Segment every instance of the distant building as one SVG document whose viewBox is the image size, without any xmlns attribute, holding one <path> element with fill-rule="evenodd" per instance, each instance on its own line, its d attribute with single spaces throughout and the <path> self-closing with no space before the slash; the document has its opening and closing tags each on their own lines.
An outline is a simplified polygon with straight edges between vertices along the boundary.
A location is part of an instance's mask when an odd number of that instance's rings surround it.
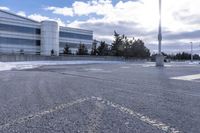
<svg viewBox="0 0 200 133">
<path fill-rule="evenodd" d="M 52 50 L 55 55 L 58 55 L 62 53 L 65 46 L 68 45 L 73 54 L 74 53 L 76 52 L 78 48 L 80 43 L 85 44 L 86 47 L 90 50 L 92 46 L 93 38 L 93 31 L 73 28 L 65 27 L 60 27 L 57 22 L 53 21 L 45 21 L 39 22 L 20 16 L 6 11 L 0 10 L 0 53 L 19 53 L 30 54 L 51 55 Z"/>
</svg>

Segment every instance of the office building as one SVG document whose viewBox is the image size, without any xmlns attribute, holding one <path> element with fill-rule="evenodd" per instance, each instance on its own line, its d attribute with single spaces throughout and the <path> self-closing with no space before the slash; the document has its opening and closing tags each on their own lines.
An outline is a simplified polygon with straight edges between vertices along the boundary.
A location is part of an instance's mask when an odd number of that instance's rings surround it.
<svg viewBox="0 0 200 133">
<path fill-rule="evenodd" d="M 44 55 L 48 56 L 52 54 L 52 49 L 55 56 L 63 53 L 64 49 L 64 48 L 67 44 L 72 52 L 72 53 L 76 53 L 80 44 L 80 43 L 85 45 L 88 48 L 89 52 L 92 46 L 93 38 L 93 31 L 74 28 L 64 27 L 59 26 L 57 22 L 48 20 L 46 21 L 38 22 L 25 17 L 20 16 L 13 13 L 7 12 L 9 11 L 0 10 L 0 53 L 11 53 L 16 54 L 14 53 L 35 54 Z"/>
</svg>

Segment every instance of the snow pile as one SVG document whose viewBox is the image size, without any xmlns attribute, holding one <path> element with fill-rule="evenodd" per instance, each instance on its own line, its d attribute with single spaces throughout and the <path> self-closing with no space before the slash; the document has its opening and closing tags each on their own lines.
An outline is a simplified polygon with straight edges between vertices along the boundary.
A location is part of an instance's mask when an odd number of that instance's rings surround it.
<svg viewBox="0 0 200 133">
<path fill-rule="evenodd" d="M 196 62 L 189 62 L 190 65 L 195 65 L 200 64 L 200 62 L 194 61 Z"/>
<path fill-rule="evenodd" d="M 4 63 L 0 62 L 0 71 L 10 70 L 13 69 L 13 66 L 11 65 L 6 64 L 8 63 Z"/>
<path fill-rule="evenodd" d="M 0 62 L 0 71 L 3 71 L 15 69 L 19 70 L 26 69 L 30 69 L 46 65 L 70 65 L 81 64 L 79 65 L 84 64 L 108 64 L 121 63 L 123 62 L 117 61 L 29 61 L 27 62 L 5 62 L 7 63 Z"/>
<path fill-rule="evenodd" d="M 29 63 L 25 64 L 27 63 L 12 63 L 14 62 L 10 63 L 12 62 L 6 63 L 0 62 L 0 71 L 3 71 L 15 69 L 19 70 L 24 69 L 29 69 L 39 67 L 39 65 L 27 64 Z"/>
</svg>

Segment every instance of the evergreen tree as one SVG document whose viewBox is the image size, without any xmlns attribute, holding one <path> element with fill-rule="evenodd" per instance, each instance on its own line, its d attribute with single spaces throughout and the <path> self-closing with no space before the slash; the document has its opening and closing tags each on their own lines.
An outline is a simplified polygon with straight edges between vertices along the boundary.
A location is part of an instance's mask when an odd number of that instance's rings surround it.
<svg viewBox="0 0 200 133">
<path fill-rule="evenodd" d="M 98 55 L 103 56 L 107 56 L 109 51 L 108 48 L 108 44 L 105 43 L 105 41 L 101 41 L 100 44 L 101 45 L 97 48 L 98 54 Z"/>
<path fill-rule="evenodd" d="M 51 52 L 51 56 L 54 56 L 54 50 L 52 48 Z"/>
<path fill-rule="evenodd" d="M 92 48 L 91 55 L 97 55 L 97 41 L 95 39 L 92 44 Z"/>
<path fill-rule="evenodd" d="M 140 39 L 135 40 L 135 38 L 134 38 L 130 40 L 126 37 L 128 36 L 118 34 L 117 32 L 114 32 L 114 37 L 115 39 L 112 44 L 112 49 L 111 49 L 114 56 L 124 56 L 126 58 L 130 57 L 139 58 L 149 58 L 150 56 L 150 51 L 146 46 L 145 48 L 144 42 Z"/>
<path fill-rule="evenodd" d="M 114 40 L 112 44 L 112 49 L 111 47 L 112 51 L 112 54 L 115 56 L 123 56 L 123 49 L 124 51 L 123 47 L 124 49 L 123 44 L 123 39 L 122 41 L 123 37 L 119 36 L 121 35 L 119 34 L 115 31 L 114 32 Z"/>
<path fill-rule="evenodd" d="M 71 54 L 71 52 L 69 48 L 68 44 L 66 44 L 63 51 L 64 54 Z"/>
<path fill-rule="evenodd" d="M 77 55 L 88 55 L 88 51 L 87 47 L 83 44 L 80 43 L 77 53 Z"/>
</svg>

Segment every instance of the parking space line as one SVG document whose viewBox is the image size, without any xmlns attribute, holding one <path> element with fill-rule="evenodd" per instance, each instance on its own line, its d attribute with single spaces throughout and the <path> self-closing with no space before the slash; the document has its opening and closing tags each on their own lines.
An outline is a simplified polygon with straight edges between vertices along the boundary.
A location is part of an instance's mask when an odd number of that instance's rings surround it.
<svg viewBox="0 0 200 133">
<path fill-rule="evenodd" d="M 156 128 L 168 133 L 180 133 L 182 132 L 162 122 L 144 115 L 128 108 L 122 106 L 118 104 L 112 102 L 108 100 L 104 99 L 100 97 L 91 96 L 93 97 L 88 97 L 76 100 L 75 101 L 63 104 L 60 105 L 45 111 L 44 111 L 34 114 L 29 115 L 12 121 L 2 125 L 0 125 L 0 130 L 9 128 L 10 127 L 14 125 L 24 123 L 24 122 L 32 120 L 36 118 L 40 118 L 45 115 L 59 111 L 77 104 L 80 104 L 84 102 L 92 100 L 92 101 L 101 103 L 107 106 L 113 107 L 114 108 L 122 112 L 130 115 L 138 119 L 143 122 L 148 124 Z"/>
<path fill-rule="evenodd" d="M 182 80 L 187 81 L 191 81 L 200 82 L 196 80 L 200 79 L 200 74 L 195 74 L 193 75 L 188 75 L 184 76 L 172 77 L 169 79 Z"/>
<path fill-rule="evenodd" d="M 110 73 L 113 71 L 110 71 L 99 68 L 88 68 L 84 70 L 87 70 L 85 71 L 97 72 Z"/>
<path fill-rule="evenodd" d="M 155 127 L 165 132 L 170 133 L 180 133 L 182 132 L 174 128 L 169 126 L 166 124 L 155 119 L 151 119 L 151 118 L 140 113 L 134 111 L 128 108 L 122 106 L 118 104 L 116 104 L 110 101 L 103 99 L 99 97 L 91 97 L 94 99 L 102 103 L 112 107 L 116 109 L 121 111 L 122 112 L 130 115 L 152 126 L 153 127 Z"/>
<path fill-rule="evenodd" d="M 5 124 L 0 125 L 0 130 L 8 128 L 13 125 L 18 124 L 24 123 L 25 122 L 36 118 L 40 118 L 45 115 L 47 115 L 51 113 L 58 112 L 56 111 L 62 110 L 68 107 L 70 107 L 74 105 L 82 103 L 89 100 L 91 98 L 84 98 L 76 100 L 75 101 L 64 104 L 62 104 L 60 105 L 45 111 L 40 112 L 35 114 L 31 114 L 27 116 L 23 117 L 20 118 L 12 121 Z"/>
<path fill-rule="evenodd" d="M 125 69 L 128 69 L 132 67 L 129 66 L 123 66 L 119 68 Z"/>
</svg>

